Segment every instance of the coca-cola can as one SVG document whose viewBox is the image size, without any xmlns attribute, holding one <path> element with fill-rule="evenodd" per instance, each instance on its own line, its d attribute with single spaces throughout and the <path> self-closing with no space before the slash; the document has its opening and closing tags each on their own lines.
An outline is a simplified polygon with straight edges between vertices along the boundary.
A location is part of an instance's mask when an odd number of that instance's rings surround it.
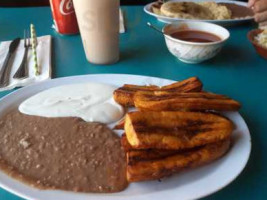
<svg viewBox="0 0 267 200">
<path fill-rule="evenodd" d="M 51 10 L 52 8 L 52 13 L 54 21 L 54 26 L 57 32 L 61 34 L 75 34 L 79 33 L 79 30 L 77 21 L 74 9 L 72 0 L 50 0 Z"/>
</svg>

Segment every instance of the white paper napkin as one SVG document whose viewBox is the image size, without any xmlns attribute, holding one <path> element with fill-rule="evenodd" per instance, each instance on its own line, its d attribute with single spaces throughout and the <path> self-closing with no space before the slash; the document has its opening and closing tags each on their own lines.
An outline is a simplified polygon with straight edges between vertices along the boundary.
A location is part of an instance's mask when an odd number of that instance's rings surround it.
<svg viewBox="0 0 267 200">
<path fill-rule="evenodd" d="M 35 76 L 34 63 L 33 58 L 32 51 L 33 50 L 29 49 L 28 54 L 28 59 L 29 77 L 25 79 L 21 80 L 17 79 L 13 79 L 13 76 L 16 72 L 22 61 L 24 53 L 24 42 L 22 39 L 21 41 L 15 53 L 15 54 L 10 75 L 10 83 L 7 87 L 3 88 L 0 88 L 0 91 L 3 91 L 12 89 L 16 87 L 26 86 L 34 83 L 43 81 L 51 78 L 51 45 L 52 37 L 49 35 L 40 37 L 37 38 L 38 42 L 37 49 L 38 64 L 40 69 L 40 73 L 41 73 L 39 76 Z M 5 42 L 1 42 L 0 47 L 0 70 L 1 70 L 3 63 L 8 52 L 9 46 L 10 45 L 11 41 L 7 41 Z"/>
<path fill-rule="evenodd" d="M 124 18 L 123 12 L 120 8 L 120 33 L 125 33 L 125 29 Z"/>
</svg>

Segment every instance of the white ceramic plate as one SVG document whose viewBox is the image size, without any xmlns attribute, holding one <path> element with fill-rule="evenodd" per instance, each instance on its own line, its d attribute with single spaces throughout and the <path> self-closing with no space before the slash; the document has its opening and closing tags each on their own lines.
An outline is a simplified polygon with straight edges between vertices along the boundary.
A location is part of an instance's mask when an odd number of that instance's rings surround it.
<svg viewBox="0 0 267 200">
<path fill-rule="evenodd" d="M 229 112 L 224 114 L 231 119 L 235 124 L 236 128 L 233 134 L 233 145 L 227 155 L 220 159 L 208 165 L 199 168 L 186 171 L 164 179 L 160 182 L 156 181 L 137 183 L 133 183 L 124 191 L 119 193 L 109 194 L 77 193 L 63 191 L 49 190 L 40 190 L 33 188 L 13 179 L 1 172 L 0 173 L 0 186 L 5 189 L 21 197 L 32 200 L 108 200 L 152 200 L 160 200 L 164 199 L 173 200 L 184 200 L 200 198 L 213 193 L 223 188 L 235 179 L 241 172 L 244 168 L 248 160 L 251 149 L 251 140 L 249 131 L 245 122 L 238 112 Z M 116 86 L 120 86 L 126 83 L 143 85 L 148 84 L 164 85 L 172 83 L 174 81 L 163 79 L 143 76 L 112 74 L 101 74 L 97 75 L 78 76 L 55 79 L 47 81 L 20 89 L 12 93 L 1 99 L 0 104 L 0 116 L 11 108 L 18 106 L 20 102 L 33 95 L 39 92 L 49 88 L 61 85 L 86 82 L 97 82 L 111 84 Z"/>
<path fill-rule="evenodd" d="M 249 17 L 240 19 L 220 20 L 201 20 L 177 18 L 173 18 L 160 15 L 156 14 L 152 12 L 151 7 L 153 3 L 149 3 L 151 4 L 147 4 L 144 8 L 144 11 L 148 14 L 155 17 L 160 21 L 166 23 L 170 23 L 184 21 L 182 22 L 193 21 L 200 21 L 209 22 L 217 24 L 226 26 L 230 25 L 234 25 L 250 21 L 254 20 L 253 19 L 253 17 Z M 247 3 L 238 1 L 222 0 L 215 0 L 216 2 L 221 3 L 231 3 L 247 7 Z M 195 2 L 208 1 L 206 0 L 182 0 L 183 1 L 191 2 Z M 171 0 L 169 1 L 180 1 L 181 3 L 181 0 Z"/>
</svg>

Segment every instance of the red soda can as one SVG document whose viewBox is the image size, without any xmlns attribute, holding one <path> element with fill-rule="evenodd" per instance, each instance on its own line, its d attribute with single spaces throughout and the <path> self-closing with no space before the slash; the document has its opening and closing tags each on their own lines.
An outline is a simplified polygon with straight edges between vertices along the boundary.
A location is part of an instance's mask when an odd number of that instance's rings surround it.
<svg viewBox="0 0 267 200">
<path fill-rule="evenodd" d="M 72 0 L 50 0 L 51 10 L 52 8 L 52 13 L 54 21 L 55 28 L 58 33 L 63 34 L 75 34 L 79 33 L 79 30 L 77 21 L 76 17 Z"/>
</svg>

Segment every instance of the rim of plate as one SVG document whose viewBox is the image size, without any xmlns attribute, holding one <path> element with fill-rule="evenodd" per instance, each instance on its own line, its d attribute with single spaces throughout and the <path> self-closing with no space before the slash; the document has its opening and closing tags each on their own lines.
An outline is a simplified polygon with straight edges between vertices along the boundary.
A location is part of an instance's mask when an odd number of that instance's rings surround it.
<svg viewBox="0 0 267 200">
<path fill-rule="evenodd" d="M 20 197 L 33 200 L 37 199 L 36 197 L 32 197 L 31 194 L 23 192 L 23 189 L 20 189 L 21 185 L 26 186 L 31 190 L 31 193 L 36 192 L 34 193 L 47 192 L 55 192 L 64 193 L 64 195 L 83 195 L 82 199 L 91 199 L 91 197 L 102 199 L 116 199 L 125 198 L 134 199 L 138 196 L 138 199 L 146 200 L 152 197 L 158 197 L 157 193 L 152 193 L 138 194 L 131 196 L 123 194 L 125 195 L 117 196 L 121 193 L 104 194 L 82 193 L 75 193 L 67 191 L 55 190 L 40 190 L 29 186 L 8 176 L 4 172 L 0 171 L 0 173 L 6 175 L 8 180 L 7 182 L 14 181 L 20 186 L 13 188 L 7 185 L 0 180 L 0 187 Z M 126 80 L 130 78 L 145 79 L 156 79 L 157 81 L 161 81 L 174 82 L 174 80 L 157 77 L 147 76 L 142 75 L 124 74 L 111 74 L 106 73 L 102 74 L 95 74 L 72 76 L 68 77 L 64 77 L 48 80 L 28 86 L 19 89 L 1 98 L 0 99 L 0 104 L 7 99 L 11 98 L 18 93 L 22 93 L 25 91 L 36 88 L 40 86 L 44 86 L 49 83 L 53 84 L 58 81 L 63 82 L 58 85 L 72 84 L 74 83 L 64 83 L 66 81 L 72 81 L 70 80 L 89 78 L 85 81 L 83 80 L 82 82 L 92 82 L 89 77 L 96 77 L 101 76 L 102 80 L 98 82 L 106 83 L 105 78 L 109 77 L 114 79 L 114 76 L 117 76 L 118 79 L 122 79 Z M 238 177 L 242 172 L 246 166 L 250 157 L 252 145 L 250 132 L 246 123 L 242 116 L 237 112 L 231 113 L 236 116 L 242 125 L 241 127 L 243 127 L 247 134 L 243 137 L 247 137 L 248 146 L 246 148 L 247 155 L 243 161 L 240 165 L 241 166 L 236 174 L 232 176 L 222 184 L 218 187 L 214 188 L 208 192 L 204 192 L 203 194 L 198 194 L 189 198 L 183 198 L 187 200 L 191 199 L 202 198 L 212 194 L 222 189 L 228 185 Z M 52 85 L 47 88 L 41 90 L 37 92 L 39 92 L 49 88 L 56 87 Z M 164 190 L 160 192 L 165 192 L 165 196 L 169 192 Z M 45 200 L 45 196 L 40 198 Z M 41 197 L 46 194 L 40 194 Z"/>
<path fill-rule="evenodd" d="M 193 19 L 175 18 L 165 16 L 156 14 L 151 11 L 151 6 L 156 2 L 152 2 L 144 6 L 144 12 L 161 20 L 172 22 L 179 21 L 195 21 L 206 22 L 217 23 L 215 22 L 223 23 L 236 22 L 249 21 L 254 19 L 254 17 L 253 16 L 249 17 L 233 19 L 217 20 L 213 20 Z M 225 0 L 215 0 L 215 2 L 220 3 L 230 3 L 242 6 L 247 7 L 248 3 L 239 1 Z M 191 2 L 198 2 L 207 1 L 205 0 L 188 0 L 184 0 L 182 1 Z M 178 2 L 182 0 L 180 0 L 170 0 L 170 2 Z"/>
</svg>

